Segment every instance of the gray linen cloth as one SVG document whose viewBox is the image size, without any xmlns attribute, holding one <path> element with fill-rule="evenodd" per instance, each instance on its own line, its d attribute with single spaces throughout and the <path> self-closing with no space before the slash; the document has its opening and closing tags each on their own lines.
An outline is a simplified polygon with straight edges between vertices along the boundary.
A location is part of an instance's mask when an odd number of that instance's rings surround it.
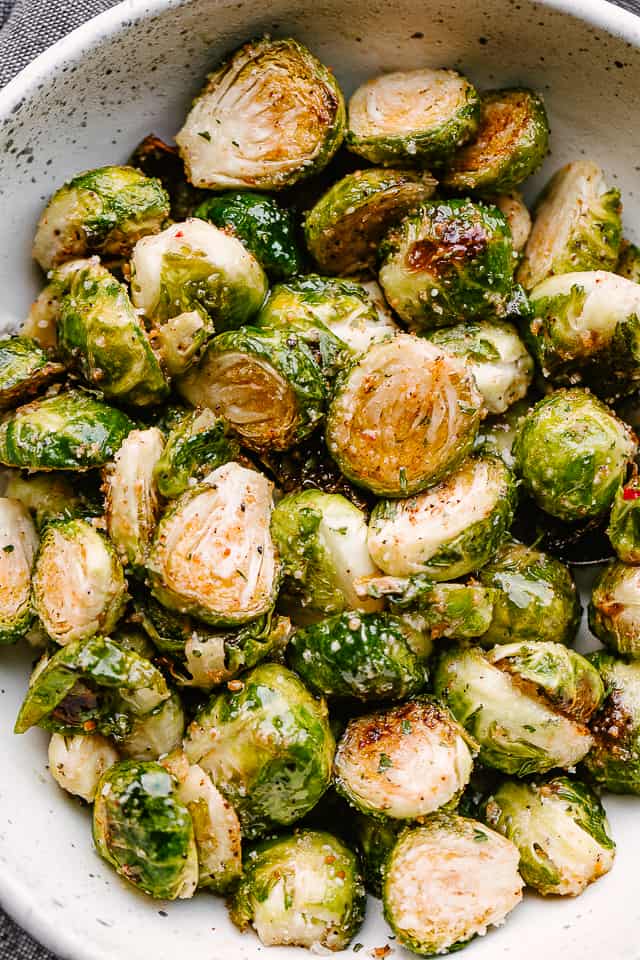
<svg viewBox="0 0 640 960">
<path fill-rule="evenodd" d="M 0 0 L 0 87 L 4 85 L 35 57 L 53 43 L 88 19 L 115 5 L 119 0 Z M 0 910 L 0 960 L 57 960 L 54 956 L 39 945 L 23 932 Z M 640 14 L 640 0 L 617 0 L 618 5 Z"/>
</svg>

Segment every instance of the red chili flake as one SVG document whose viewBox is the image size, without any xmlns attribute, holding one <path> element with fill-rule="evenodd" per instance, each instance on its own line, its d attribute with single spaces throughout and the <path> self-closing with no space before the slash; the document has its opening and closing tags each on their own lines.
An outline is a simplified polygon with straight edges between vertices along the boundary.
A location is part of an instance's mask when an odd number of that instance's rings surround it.
<svg viewBox="0 0 640 960">
<path fill-rule="evenodd" d="M 623 491 L 623 499 L 626 501 L 632 501 L 640 498 L 640 488 L 630 487 L 626 487 Z"/>
<path fill-rule="evenodd" d="M 182 238 L 184 235 L 183 231 L 180 230 L 175 233 L 175 238 Z"/>
</svg>

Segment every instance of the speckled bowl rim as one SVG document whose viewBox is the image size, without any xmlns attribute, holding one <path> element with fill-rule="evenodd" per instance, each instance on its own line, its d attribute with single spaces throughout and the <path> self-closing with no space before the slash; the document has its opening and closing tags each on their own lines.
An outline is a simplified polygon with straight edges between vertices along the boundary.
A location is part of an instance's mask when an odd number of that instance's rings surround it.
<svg viewBox="0 0 640 960">
<path fill-rule="evenodd" d="M 0 91 L 0 121 L 5 119 L 45 81 L 64 66 L 82 61 L 88 52 L 133 24 L 188 4 L 192 0 L 122 0 L 124 1 L 91 19 L 54 44 L 34 60 Z M 62 927 L 56 927 L 39 915 L 37 903 L 30 899 L 6 872 L 0 872 L 0 903 L 5 911 L 24 929 L 43 945 L 63 960 L 113 960 L 98 946 L 82 940 Z M 640 16 L 604 0 L 533 0 L 538 4 L 572 16 L 640 48 Z"/>
</svg>

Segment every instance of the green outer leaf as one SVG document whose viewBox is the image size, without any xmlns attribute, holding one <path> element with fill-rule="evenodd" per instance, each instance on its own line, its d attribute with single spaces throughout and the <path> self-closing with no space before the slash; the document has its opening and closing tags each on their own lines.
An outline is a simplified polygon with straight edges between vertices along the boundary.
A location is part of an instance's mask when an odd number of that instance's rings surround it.
<svg viewBox="0 0 640 960">
<path fill-rule="evenodd" d="M 150 662 L 131 651 L 125 650 L 108 638 L 95 636 L 87 640 L 73 641 L 57 651 L 31 685 L 20 710 L 15 726 L 15 733 L 24 733 L 32 726 L 39 724 L 57 707 L 71 690 L 79 678 L 85 678 L 101 687 L 114 688 L 127 693 L 128 708 L 135 714 L 147 712 L 169 697 L 169 691 L 162 675 Z"/>
<path fill-rule="evenodd" d="M 192 481 L 202 479 L 205 475 L 228 461 L 236 459 L 239 452 L 239 445 L 233 440 L 227 437 L 228 425 L 221 418 L 217 418 L 209 409 L 191 411 L 169 434 L 163 451 L 154 469 L 154 478 L 161 495 L 172 500 L 179 497 L 189 486 Z"/>
<path fill-rule="evenodd" d="M 251 192 L 231 191 L 207 197 L 196 209 L 193 216 L 206 220 L 236 236 L 256 258 L 268 275 L 274 279 L 282 279 L 300 273 L 302 269 L 302 255 L 297 243 L 295 223 L 292 212 L 280 206 L 276 200 L 269 195 Z"/>
<path fill-rule="evenodd" d="M 93 836 L 98 852 L 128 881 L 152 897 L 173 900 L 183 892 L 186 883 L 197 878 L 197 854 L 191 817 L 186 806 L 177 799 L 173 779 L 157 762 L 126 761 L 115 764 L 103 775 L 97 788 L 93 820 Z"/>
<path fill-rule="evenodd" d="M 368 891 L 374 896 L 381 900 L 385 865 L 401 831 L 406 827 L 403 821 L 381 821 L 375 818 L 361 814 L 357 814 L 355 822 L 355 833 L 362 860 L 364 871 L 364 879 Z"/>
<path fill-rule="evenodd" d="M 638 567 L 615 560 L 602 568 L 593 586 L 591 600 L 589 606 L 589 627 L 593 634 L 615 653 L 635 659 L 640 657 L 640 574 Z"/>
<path fill-rule="evenodd" d="M 640 795 L 640 663 L 634 661 L 628 662 L 600 649 L 587 658 L 599 670 L 607 692 L 601 708 L 592 719 L 590 727 L 595 741 L 592 749 L 583 762 L 584 769 L 597 785 L 613 793 Z"/>
<path fill-rule="evenodd" d="M 629 564 L 640 564 L 640 485 L 636 474 L 628 483 L 620 486 L 616 492 L 612 506 L 607 530 L 607 534 L 618 557 L 622 561 Z"/>
<path fill-rule="evenodd" d="M 640 247 L 623 239 L 621 243 L 619 257 L 614 271 L 619 275 L 636 282 L 640 282 Z"/>
<path fill-rule="evenodd" d="M 388 229 L 433 195 L 437 182 L 427 173 L 407 170 L 365 169 L 346 176 L 329 188 L 306 215 L 304 230 L 308 249 L 322 270 L 332 274 L 345 275 L 357 273 L 375 266 L 378 246 Z"/>
<path fill-rule="evenodd" d="M 34 340 L 20 336 L 14 336 L 0 341 L 0 410 L 5 410 L 27 400 L 31 396 L 38 393 L 54 380 L 59 379 L 64 375 L 65 369 L 62 364 L 51 361 L 46 352 Z"/>
<path fill-rule="evenodd" d="M 427 670 L 414 652 L 408 636 L 410 632 L 400 619 L 386 613 L 363 613 L 348 611 L 294 632 L 288 647 L 288 660 L 291 667 L 316 694 L 331 697 L 354 697 L 364 701 L 387 700 L 401 700 L 423 690 L 427 679 Z"/>
<path fill-rule="evenodd" d="M 548 117 L 541 98 L 530 89 L 515 88 L 487 91 L 481 95 L 480 123 L 475 139 L 455 153 L 442 184 L 454 192 L 463 193 L 470 190 L 484 195 L 508 192 L 520 184 L 540 166 L 547 154 L 549 139 Z M 505 113 L 512 114 L 507 122 L 502 111 L 496 114 L 496 106 L 503 106 Z"/>
<path fill-rule="evenodd" d="M 391 612 L 398 614 L 408 614 L 411 622 L 419 623 L 421 631 L 427 633 L 433 638 L 470 638 L 483 636 L 491 623 L 497 591 L 474 583 L 436 583 L 423 573 L 405 578 L 382 578 L 372 581 L 373 595 L 388 595 Z M 381 586 L 380 593 L 376 591 L 377 583 Z"/>
<path fill-rule="evenodd" d="M 113 458 L 127 434 L 134 428 L 133 422 L 122 412 L 78 391 L 68 391 L 18 408 L 0 424 L 0 463 L 10 466 L 23 467 L 35 470 L 85 470 L 102 466 Z"/>
</svg>

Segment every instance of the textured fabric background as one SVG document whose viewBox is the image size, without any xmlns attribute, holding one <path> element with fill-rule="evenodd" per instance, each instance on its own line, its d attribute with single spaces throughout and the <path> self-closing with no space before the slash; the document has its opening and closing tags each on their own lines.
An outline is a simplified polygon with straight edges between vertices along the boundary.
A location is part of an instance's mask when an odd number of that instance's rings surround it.
<svg viewBox="0 0 640 960">
<path fill-rule="evenodd" d="M 0 0 L 0 87 L 4 85 L 29 62 L 50 45 L 91 17 L 115 5 L 119 0 Z M 57 960 L 53 956 L 24 933 L 0 910 L 0 960 Z M 620 6 L 640 14 L 640 0 L 616 0 Z"/>
</svg>

